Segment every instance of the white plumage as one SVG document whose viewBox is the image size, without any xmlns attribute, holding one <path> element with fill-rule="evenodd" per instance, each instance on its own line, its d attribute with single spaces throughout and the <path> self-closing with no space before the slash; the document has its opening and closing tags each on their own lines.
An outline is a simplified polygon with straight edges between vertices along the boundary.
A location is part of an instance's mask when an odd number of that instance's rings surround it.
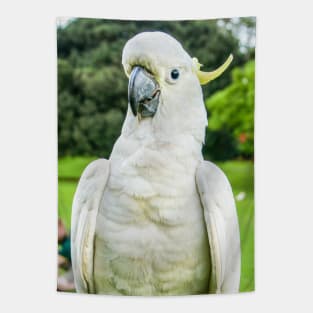
<svg viewBox="0 0 313 313">
<path fill-rule="evenodd" d="M 152 32 L 138 34 L 125 45 L 123 52 L 123 65 L 126 73 L 129 77 L 135 65 L 146 69 L 156 80 L 160 89 L 158 108 L 153 117 L 138 118 L 129 107 L 121 135 L 115 144 L 109 160 L 102 159 L 93 162 L 85 170 L 81 178 L 74 198 L 72 218 L 72 261 L 77 292 L 134 295 L 176 295 L 238 292 L 240 276 L 240 242 L 237 215 L 231 188 L 225 175 L 212 163 L 204 161 L 201 152 L 207 119 L 195 63 L 175 39 L 164 33 Z M 178 69 L 180 74 L 176 82 L 169 75 L 173 68 Z"/>
</svg>

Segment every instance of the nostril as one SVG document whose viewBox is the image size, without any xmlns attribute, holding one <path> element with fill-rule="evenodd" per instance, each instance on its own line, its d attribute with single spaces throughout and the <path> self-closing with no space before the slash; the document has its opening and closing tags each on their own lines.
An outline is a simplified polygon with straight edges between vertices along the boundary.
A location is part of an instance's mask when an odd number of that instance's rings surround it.
<svg viewBox="0 0 313 313">
<path fill-rule="evenodd" d="M 160 90 L 158 87 L 152 94 L 151 96 L 148 96 L 144 98 L 139 101 L 139 104 L 146 104 L 150 102 L 155 98 L 157 97 L 160 92 Z"/>
<path fill-rule="evenodd" d="M 157 97 L 157 95 L 160 91 L 160 89 L 159 88 L 155 89 L 155 90 L 152 95 L 152 97 L 153 99 L 156 95 Z"/>
<path fill-rule="evenodd" d="M 149 103 L 152 99 L 153 98 L 149 97 L 144 99 L 140 101 L 139 100 L 139 104 L 145 104 Z"/>
</svg>

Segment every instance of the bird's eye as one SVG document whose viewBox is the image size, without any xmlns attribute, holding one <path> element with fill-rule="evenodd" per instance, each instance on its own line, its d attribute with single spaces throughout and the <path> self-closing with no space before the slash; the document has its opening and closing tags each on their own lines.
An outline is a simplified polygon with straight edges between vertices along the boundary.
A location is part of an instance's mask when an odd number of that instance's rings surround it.
<svg viewBox="0 0 313 313">
<path fill-rule="evenodd" d="M 178 79 L 180 74 L 178 69 L 173 69 L 171 72 L 171 77 L 173 80 L 177 80 Z"/>
</svg>

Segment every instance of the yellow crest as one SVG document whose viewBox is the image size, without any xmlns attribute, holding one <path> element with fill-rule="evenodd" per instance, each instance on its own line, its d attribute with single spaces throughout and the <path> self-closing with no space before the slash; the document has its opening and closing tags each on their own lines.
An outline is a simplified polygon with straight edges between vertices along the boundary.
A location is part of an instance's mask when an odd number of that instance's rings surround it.
<svg viewBox="0 0 313 313">
<path fill-rule="evenodd" d="M 220 76 L 228 67 L 232 61 L 233 60 L 233 56 L 231 53 L 230 55 L 224 63 L 220 67 L 213 71 L 209 72 L 204 72 L 200 70 L 202 64 L 199 63 L 197 58 L 193 58 L 193 60 L 197 76 L 201 85 L 207 84 L 209 82 Z"/>
</svg>

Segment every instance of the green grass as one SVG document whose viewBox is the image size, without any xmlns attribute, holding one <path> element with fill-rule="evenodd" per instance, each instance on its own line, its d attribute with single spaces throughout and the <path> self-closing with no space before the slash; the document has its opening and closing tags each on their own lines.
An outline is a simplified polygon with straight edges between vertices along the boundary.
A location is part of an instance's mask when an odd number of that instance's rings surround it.
<svg viewBox="0 0 313 313">
<path fill-rule="evenodd" d="M 59 159 L 58 165 L 58 215 L 63 221 L 65 225 L 68 230 L 70 229 L 71 211 L 72 202 L 73 198 L 77 185 L 79 179 L 83 171 L 88 164 L 92 161 L 96 159 L 96 157 L 66 157 Z"/>
<path fill-rule="evenodd" d="M 59 179 L 58 186 L 58 214 L 64 223 L 68 231 L 70 229 L 71 217 L 71 209 L 73 197 L 78 183 L 74 182 L 62 181 L 62 179 Z"/>
<path fill-rule="evenodd" d="M 58 166 L 58 173 L 59 179 L 63 180 L 68 179 L 79 179 L 80 176 L 86 166 L 92 161 L 98 158 L 94 157 L 90 156 L 91 157 L 66 157 L 59 159 Z"/>
<path fill-rule="evenodd" d="M 242 254 L 240 291 L 250 291 L 254 290 L 254 163 L 250 161 L 229 161 L 227 162 L 218 164 L 225 173 L 230 181 L 235 198 L 241 192 L 245 192 L 245 198 L 240 201 L 236 200 L 236 204 L 240 227 L 241 246 Z"/>
<path fill-rule="evenodd" d="M 240 291 L 250 291 L 254 290 L 254 181 L 253 170 L 254 164 L 250 161 L 230 161 L 217 164 L 224 171 L 231 183 L 235 197 L 241 192 L 245 192 L 245 198 L 240 201 L 236 200 L 236 204 L 238 213 L 240 228 L 242 256 Z M 59 216 L 64 222 L 68 230 L 70 228 L 71 208 L 73 196 L 75 192 L 80 175 L 84 169 L 95 157 L 79 157 L 71 158 L 67 157 L 59 160 L 59 174 L 58 197 L 58 210 Z"/>
</svg>

